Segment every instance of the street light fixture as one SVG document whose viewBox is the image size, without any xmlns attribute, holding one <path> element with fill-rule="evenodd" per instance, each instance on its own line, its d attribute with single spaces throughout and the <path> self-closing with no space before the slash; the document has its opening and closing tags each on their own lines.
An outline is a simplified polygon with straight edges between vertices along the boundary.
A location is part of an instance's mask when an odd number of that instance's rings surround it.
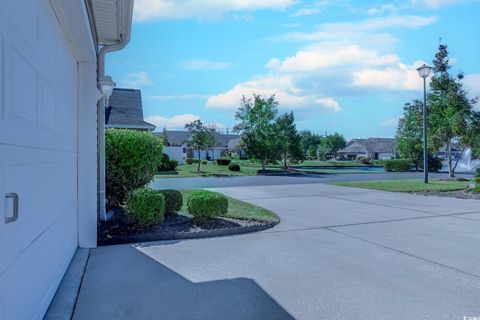
<svg viewBox="0 0 480 320">
<path fill-rule="evenodd" d="M 431 67 L 424 64 L 417 69 L 420 77 L 423 78 L 424 90 L 423 114 L 423 132 L 424 154 L 424 183 L 428 184 L 428 156 L 427 133 L 427 116 L 426 93 L 426 79 L 430 74 L 432 67 Z"/>
</svg>

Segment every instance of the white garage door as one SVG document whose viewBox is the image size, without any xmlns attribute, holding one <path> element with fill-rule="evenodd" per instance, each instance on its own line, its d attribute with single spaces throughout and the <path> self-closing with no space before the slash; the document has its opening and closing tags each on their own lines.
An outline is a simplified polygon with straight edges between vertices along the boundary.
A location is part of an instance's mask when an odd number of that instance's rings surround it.
<svg viewBox="0 0 480 320">
<path fill-rule="evenodd" d="M 48 0 L 1 0 L 0 5 L 0 319 L 34 319 L 42 317 L 77 246 L 77 99 L 77 65 Z M 14 203 L 18 195 L 18 217 L 16 221 L 6 223 L 14 214 Z"/>
</svg>

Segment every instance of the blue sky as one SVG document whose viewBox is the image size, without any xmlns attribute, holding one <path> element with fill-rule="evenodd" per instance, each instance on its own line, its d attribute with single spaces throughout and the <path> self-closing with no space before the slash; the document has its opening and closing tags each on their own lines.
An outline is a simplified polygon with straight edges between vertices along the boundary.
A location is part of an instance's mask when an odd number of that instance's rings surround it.
<svg viewBox="0 0 480 320">
<path fill-rule="evenodd" d="M 156 125 L 159 132 L 165 126 L 169 129 L 182 129 L 185 123 L 199 118 L 206 123 L 215 123 L 223 131 L 235 124 L 234 114 L 239 105 L 242 95 L 251 96 L 253 92 L 268 95 L 275 93 L 280 103 L 280 112 L 294 110 L 298 129 L 309 129 L 318 133 L 338 131 L 348 137 L 393 137 L 403 104 L 415 98 L 421 98 L 422 82 L 415 69 L 424 62 L 430 65 L 440 40 L 449 47 L 453 71 L 462 71 L 466 74 L 465 85 L 473 95 L 480 95 L 480 64 L 477 56 L 480 51 L 480 2 L 451 0 L 359 1 L 337 0 L 310 1 L 290 0 L 136 0 L 131 43 L 125 50 L 108 55 L 107 70 L 119 87 L 141 88 L 142 92 L 145 118 Z"/>
</svg>

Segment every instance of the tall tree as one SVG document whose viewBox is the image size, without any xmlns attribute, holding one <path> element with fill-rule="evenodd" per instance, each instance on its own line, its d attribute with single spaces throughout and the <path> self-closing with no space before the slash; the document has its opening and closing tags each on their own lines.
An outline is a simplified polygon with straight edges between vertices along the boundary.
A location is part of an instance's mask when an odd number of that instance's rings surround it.
<svg viewBox="0 0 480 320">
<path fill-rule="evenodd" d="M 468 92 L 464 89 L 462 84 L 463 74 L 454 76 L 449 73 L 451 67 L 448 57 L 447 46 L 441 44 L 433 62 L 433 74 L 430 84 L 430 92 L 428 95 L 428 113 L 429 119 L 428 124 L 429 134 L 434 147 L 439 148 L 446 144 L 447 156 L 447 161 L 449 169 L 449 176 L 454 177 L 459 158 L 455 164 L 452 163 L 452 142 L 454 138 L 461 138 L 467 136 L 473 113 L 473 106 L 477 100 L 467 98 Z M 462 145 L 462 154 L 469 145 Z"/>
<path fill-rule="evenodd" d="M 402 118 L 400 118 L 396 134 L 397 144 L 397 149 L 401 157 L 410 160 L 414 163 L 417 172 L 423 159 L 423 149 L 422 126 L 423 128 L 422 119 L 423 112 L 422 109 L 423 103 L 418 100 L 414 100 L 413 103 L 406 103 L 404 107 L 404 113 Z"/>
<path fill-rule="evenodd" d="M 276 162 L 279 157 L 279 152 L 276 135 L 276 129 L 275 120 L 278 110 L 278 103 L 273 95 L 268 98 L 263 98 L 262 96 L 254 94 L 252 99 L 242 98 L 241 105 L 237 111 L 235 117 L 238 122 L 234 128 L 234 132 L 240 132 L 242 141 L 242 145 L 249 156 L 258 159 L 262 166 L 262 170 L 265 170 L 266 164 Z"/>
<path fill-rule="evenodd" d="M 167 146 L 169 145 L 168 138 L 167 129 L 165 125 L 163 128 L 162 134 L 163 142 L 163 143 L 166 147 Z"/>
<path fill-rule="evenodd" d="M 277 139 L 279 148 L 281 152 L 283 167 L 286 171 L 288 169 L 288 165 L 290 160 L 302 160 L 304 155 L 301 146 L 301 137 L 298 133 L 296 128 L 294 116 L 293 112 L 287 112 L 282 115 L 276 119 Z"/>
<path fill-rule="evenodd" d="M 318 146 L 321 142 L 320 136 L 316 135 L 318 134 L 313 133 L 309 130 L 304 130 L 300 132 L 301 142 L 301 146 L 303 153 L 304 159 L 308 155 L 313 157 L 317 157 Z"/>
<path fill-rule="evenodd" d="M 337 157 L 337 153 L 340 149 L 345 148 L 346 144 L 346 140 L 343 135 L 342 135 L 338 133 L 335 133 L 331 135 L 327 135 L 325 138 L 325 142 L 330 154 L 333 154 L 335 158 Z"/>
<path fill-rule="evenodd" d="M 191 134 L 188 144 L 197 152 L 198 156 L 198 162 L 197 171 L 200 171 L 201 159 L 201 151 L 208 149 L 212 144 L 212 140 L 214 144 L 215 139 L 213 135 L 209 129 L 203 124 L 201 120 L 196 120 L 184 126 Z"/>
</svg>

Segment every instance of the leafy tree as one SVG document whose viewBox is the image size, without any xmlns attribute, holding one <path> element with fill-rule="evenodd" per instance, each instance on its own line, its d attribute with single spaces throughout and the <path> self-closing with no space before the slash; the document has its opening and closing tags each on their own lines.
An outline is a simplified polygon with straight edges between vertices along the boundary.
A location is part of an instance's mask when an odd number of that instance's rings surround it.
<svg viewBox="0 0 480 320">
<path fill-rule="evenodd" d="M 318 146 L 321 142 L 321 139 L 319 135 L 313 133 L 309 130 L 304 130 L 300 132 L 301 142 L 300 144 L 303 152 L 303 156 L 304 158 L 308 155 L 317 158 Z"/>
<path fill-rule="evenodd" d="M 164 126 L 163 129 L 162 133 L 163 143 L 165 146 L 169 146 L 168 137 L 166 126 Z"/>
<path fill-rule="evenodd" d="M 460 138 L 460 141 L 467 142 L 471 130 L 476 131 L 472 127 L 476 122 L 471 119 L 475 116 L 472 108 L 477 99 L 469 99 L 467 96 L 468 92 L 464 89 L 462 84 L 463 74 L 455 76 L 451 75 L 449 71 L 452 66 L 449 64 L 447 46 L 441 44 L 433 62 L 434 66 L 433 70 L 434 74 L 431 80 L 430 87 L 430 92 L 428 96 L 429 118 L 428 124 L 429 134 L 433 146 L 439 148 L 446 144 L 447 150 L 447 161 L 449 169 L 449 176 L 454 177 L 456 168 L 458 161 L 454 164 L 452 162 L 452 142 L 454 138 Z M 468 144 L 463 144 L 462 149 L 462 154 L 468 146 Z"/>
<path fill-rule="evenodd" d="M 278 144 L 280 150 L 284 169 L 287 170 L 289 160 L 298 160 L 303 159 L 304 154 L 301 145 L 301 137 L 298 133 L 296 128 L 294 116 L 293 112 L 287 112 L 282 115 L 276 119 L 277 138 Z"/>
<path fill-rule="evenodd" d="M 418 100 L 414 100 L 413 103 L 406 103 L 404 107 L 404 113 L 402 118 L 400 118 L 396 135 L 398 152 L 402 158 L 411 160 L 414 164 L 417 171 L 423 159 L 423 142 L 422 131 L 423 127 L 422 120 L 423 112 L 422 108 L 423 106 L 422 102 Z"/>
<path fill-rule="evenodd" d="M 264 171 L 267 163 L 275 163 L 279 157 L 279 152 L 276 134 L 276 129 L 275 120 L 278 110 L 278 103 L 273 95 L 268 98 L 263 98 L 262 96 L 254 94 L 253 99 L 242 98 L 241 105 L 237 111 L 235 117 L 238 122 L 234 128 L 234 132 L 241 132 L 242 145 L 249 156 L 259 160 Z"/>
<path fill-rule="evenodd" d="M 327 158 L 327 154 L 329 154 L 330 150 L 330 149 L 327 144 L 327 140 L 325 136 L 319 136 L 319 143 L 317 146 L 317 150 L 318 158 L 321 160 L 325 161 Z"/>
<path fill-rule="evenodd" d="M 198 164 L 197 171 L 200 171 L 201 159 L 201 151 L 207 149 L 211 147 L 211 145 L 215 143 L 215 139 L 211 131 L 203 124 L 201 120 L 196 120 L 184 126 L 191 134 L 188 144 L 198 153 Z"/>
<path fill-rule="evenodd" d="M 337 153 L 340 149 L 345 148 L 346 144 L 346 140 L 343 135 L 342 135 L 338 133 L 334 133 L 333 135 L 327 135 L 325 138 L 325 144 L 328 150 L 328 153 L 333 154 L 335 158 L 337 157 Z"/>
</svg>

